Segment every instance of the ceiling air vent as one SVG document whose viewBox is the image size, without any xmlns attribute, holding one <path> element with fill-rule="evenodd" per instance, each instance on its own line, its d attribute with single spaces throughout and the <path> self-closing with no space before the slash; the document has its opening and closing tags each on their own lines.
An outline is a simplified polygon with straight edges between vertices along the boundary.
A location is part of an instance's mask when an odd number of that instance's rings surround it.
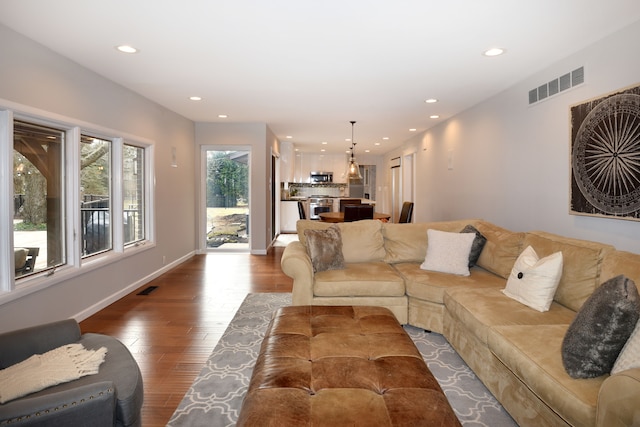
<svg viewBox="0 0 640 427">
<path fill-rule="evenodd" d="M 529 106 L 543 100 L 554 96 L 566 90 L 584 83 L 585 79 L 584 66 L 583 66 L 550 81 L 528 92 Z"/>
</svg>

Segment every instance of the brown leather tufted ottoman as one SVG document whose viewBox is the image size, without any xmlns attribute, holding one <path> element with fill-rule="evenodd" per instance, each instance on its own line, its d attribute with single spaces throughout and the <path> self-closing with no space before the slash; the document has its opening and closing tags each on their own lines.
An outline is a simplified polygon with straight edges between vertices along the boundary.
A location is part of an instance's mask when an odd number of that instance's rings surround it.
<svg viewBox="0 0 640 427">
<path fill-rule="evenodd" d="M 379 307 L 339 306 L 292 306 L 279 309 L 275 314 L 264 339 L 236 426 L 461 426 L 441 389 L 410 338 L 388 309 Z"/>
</svg>

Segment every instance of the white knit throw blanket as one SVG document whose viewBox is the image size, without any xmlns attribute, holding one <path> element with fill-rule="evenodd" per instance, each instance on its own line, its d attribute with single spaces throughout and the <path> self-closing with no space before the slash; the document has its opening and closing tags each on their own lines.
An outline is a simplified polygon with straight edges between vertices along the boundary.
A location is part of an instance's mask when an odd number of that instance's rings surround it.
<svg viewBox="0 0 640 427">
<path fill-rule="evenodd" d="M 46 388 L 52 386 L 74 380 L 87 375 L 97 374 L 100 366 L 104 361 L 107 351 L 106 346 L 96 350 L 86 350 L 82 345 L 77 343 L 65 345 L 40 355 L 34 355 L 23 361 L 0 371 L 0 403 L 3 404 L 9 401 Z"/>
</svg>

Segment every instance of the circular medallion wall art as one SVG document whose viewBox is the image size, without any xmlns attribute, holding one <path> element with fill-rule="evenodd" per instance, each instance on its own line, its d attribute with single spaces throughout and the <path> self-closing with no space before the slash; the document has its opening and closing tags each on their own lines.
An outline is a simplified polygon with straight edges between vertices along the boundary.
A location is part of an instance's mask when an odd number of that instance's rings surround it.
<svg viewBox="0 0 640 427">
<path fill-rule="evenodd" d="M 640 220 L 640 86 L 571 107 L 572 132 L 571 163 L 572 171 L 571 194 L 571 213 L 575 214 L 614 217 L 623 219 Z"/>
</svg>

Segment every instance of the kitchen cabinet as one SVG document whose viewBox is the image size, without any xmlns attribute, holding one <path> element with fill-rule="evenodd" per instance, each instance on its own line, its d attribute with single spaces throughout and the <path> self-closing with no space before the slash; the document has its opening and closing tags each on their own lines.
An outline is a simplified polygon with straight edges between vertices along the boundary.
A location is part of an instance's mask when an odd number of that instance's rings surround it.
<svg viewBox="0 0 640 427">
<path fill-rule="evenodd" d="M 281 201 L 280 212 L 280 233 L 296 233 L 296 224 L 299 219 L 298 206 L 298 201 L 294 200 L 287 200 L 285 201 Z"/>
<path fill-rule="evenodd" d="M 338 155 L 333 155 L 332 160 L 332 170 L 334 174 L 334 182 L 339 183 L 347 183 L 347 178 L 345 173 L 347 168 L 347 154 L 336 154 Z"/>
<path fill-rule="evenodd" d="M 294 182 L 300 182 L 302 183 L 309 182 L 309 176 L 311 171 L 324 171 L 333 173 L 333 182 L 338 183 L 346 183 L 345 173 L 347 162 L 347 158 L 346 154 L 328 154 L 306 153 L 295 153 Z"/>
<path fill-rule="evenodd" d="M 295 169 L 295 155 L 292 143 L 288 142 L 281 142 L 280 147 L 280 182 L 295 182 L 295 177 L 294 173 Z"/>
</svg>

